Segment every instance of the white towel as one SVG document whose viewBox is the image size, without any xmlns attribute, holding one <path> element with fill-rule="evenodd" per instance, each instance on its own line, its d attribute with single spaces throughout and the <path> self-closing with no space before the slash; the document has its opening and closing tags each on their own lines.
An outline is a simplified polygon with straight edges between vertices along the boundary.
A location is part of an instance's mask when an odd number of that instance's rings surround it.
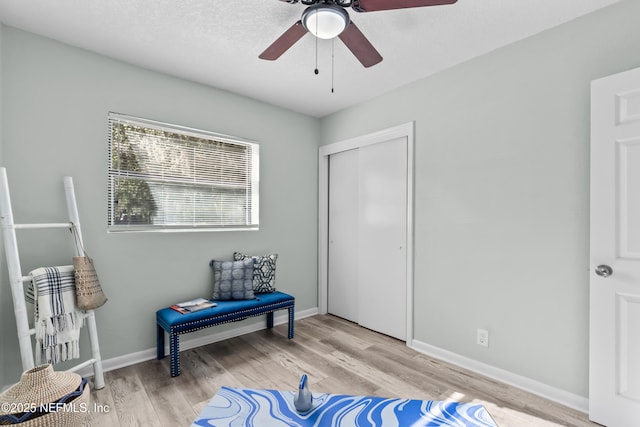
<svg viewBox="0 0 640 427">
<path fill-rule="evenodd" d="M 76 303 L 74 269 L 72 265 L 67 266 L 45 267 L 36 269 L 30 272 L 32 280 L 27 293 L 27 300 L 34 303 L 34 309 L 36 340 L 36 364 L 45 363 L 53 364 L 72 359 L 79 358 L 79 335 L 84 319 L 84 313 L 76 307 Z"/>
</svg>

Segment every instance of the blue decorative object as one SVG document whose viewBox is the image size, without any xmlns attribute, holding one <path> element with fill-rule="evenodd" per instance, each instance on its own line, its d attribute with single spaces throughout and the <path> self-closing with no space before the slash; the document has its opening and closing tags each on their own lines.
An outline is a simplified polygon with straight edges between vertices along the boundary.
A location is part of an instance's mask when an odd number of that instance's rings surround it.
<svg viewBox="0 0 640 427">
<path fill-rule="evenodd" d="M 300 381 L 298 390 L 294 397 L 294 405 L 297 411 L 303 413 L 308 411 L 312 408 L 313 400 L 312 394 L 308 386 L 307 381 L 307 375 L 303 374 Z"/>
<path fill-rule="evenodd" d="M 170 366 L 171 376 L 174 377 L 180 374 L 179 357 L 179 335 L 213 326 L 220 324 L 242 320 L 251 317 L 266 314 L 266 325 L 269 330 L 274 327 L 274 311 L 288 309 L 288 338 L 292 339 L 294 335 L 294 314 L 295 298 L 291 295 L 281 292 L 274 292 L 266 294 L 262 294 L 257 298 L 246 300 L 240 300 L 218 301 L 217 306 L 191 313 L 182 314 L 168 307 L 156 312 L 157 330 L 157 358 L 162 359 L 165 355 L 164 343 L 165 339 L 164 332 L 169 333 L 170 343 Z"/>
<path fill-rule="evenodd" d="M 375 397 L 325 394 L 313 394 L 314 407 L 304 413 L 299 413 L 294 406 L 294 392 L 288 391 L 243 389 L 222 387 L 203 410 L 192 426 L 234 427 L 238 426 L 249 427 L 399 427 L 419 426 L 498 427 L 483 405 L 456 402 Z"/>
</svg>

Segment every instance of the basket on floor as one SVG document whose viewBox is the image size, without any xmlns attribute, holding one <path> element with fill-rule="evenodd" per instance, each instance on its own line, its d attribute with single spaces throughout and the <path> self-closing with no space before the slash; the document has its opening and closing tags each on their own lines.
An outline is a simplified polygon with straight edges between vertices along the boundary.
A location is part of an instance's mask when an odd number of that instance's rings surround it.
<svg viewBox="0 0 640 427">
<path fill-rule="evenodd" d="M 20 381 L 0 395 L 0 426 L 13 425 L 24 427 L 74 427 L 83 425 L 89 410 L 90 390 L 86 380 L 76 373 L 62 372 L 54 372 L 52 365 L 40 365 L 23 373 Z"/>
</svg>

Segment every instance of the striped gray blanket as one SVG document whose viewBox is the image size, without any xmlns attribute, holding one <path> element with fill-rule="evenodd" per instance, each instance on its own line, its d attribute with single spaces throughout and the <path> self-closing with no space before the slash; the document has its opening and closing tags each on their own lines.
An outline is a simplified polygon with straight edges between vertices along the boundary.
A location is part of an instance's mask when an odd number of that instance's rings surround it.
<svg viewBox="0 0 640 427">
<path fill-rule="evenodd" d="M 53 364 L 72 359 L 79 358 L 79 335 L 84 319 L 84 313 L 76 308 L 74 268 L 70 266 L 44 267 L 30 271 L 31 283 L 26 292 L 26 300 L 34 304 L 34 311 L 36 338 L 36 364 L 45 363 Z"/>
</svg>

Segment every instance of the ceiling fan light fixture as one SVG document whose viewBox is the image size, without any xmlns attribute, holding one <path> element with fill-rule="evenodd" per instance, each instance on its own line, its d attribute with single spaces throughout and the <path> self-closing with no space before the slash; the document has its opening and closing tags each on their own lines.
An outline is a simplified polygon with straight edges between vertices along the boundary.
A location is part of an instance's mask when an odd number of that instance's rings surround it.
<svg viewBox="0 0 640 427">
<path fill-rule="evenodd" d="M 349 24 L 350 20 L 348 12 L 343 8 L 334 4 L 319 3 L 306 9 L 303 13 L 301 20 L 305 28 L 315 36 L 322 39 L 331 39 L 341 34 Z"/>
</svg>

